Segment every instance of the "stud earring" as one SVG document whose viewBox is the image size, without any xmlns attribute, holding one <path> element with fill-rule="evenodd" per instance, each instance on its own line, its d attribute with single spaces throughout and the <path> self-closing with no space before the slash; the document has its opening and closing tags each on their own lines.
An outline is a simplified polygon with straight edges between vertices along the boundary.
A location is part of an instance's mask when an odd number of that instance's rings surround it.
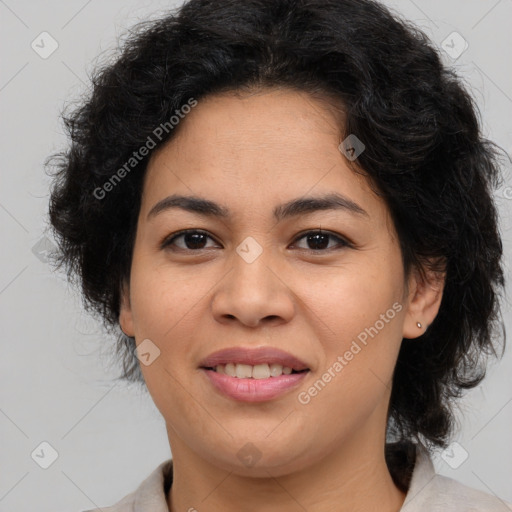
<svg viewBox="0 0 512 512">
<path fill-rule="evenodd" d="M 418 328 L 422 328 L 422 324 L 419 322 L 416 323 L 416 324 Z"/>
</svg>

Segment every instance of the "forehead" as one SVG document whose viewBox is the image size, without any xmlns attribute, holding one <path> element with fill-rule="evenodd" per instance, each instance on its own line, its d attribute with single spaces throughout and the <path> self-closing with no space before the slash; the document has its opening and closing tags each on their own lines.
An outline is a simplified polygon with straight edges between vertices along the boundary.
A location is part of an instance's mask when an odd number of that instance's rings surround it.
<svg viewBox="0 0 512 512">
<path fill-rule="evenodd" d="M 143 207 L 148 212 L 153 203 L 172 193 L 178 193 L 206 197 L 220 203 L 231 202 L 234 208 L 252 209 L 265 206 L 271 211 L 273 205 L 301 196 L 338 192 L 350 197 L 355 202 L 364 202 L 370 210 L 379 206 L 379 200 L 371 190 L 367 178 L 338 150 L 343 134 L 342 113 L 339 107 L 305 93 L 288 89 L 282 90 L 271 89 L 252 93 L 228 93 L 209 96 L 198 101 L 197 106 L 182 119 L 174 137 L 153 155 L 148 165 L 144 186 Z"/>
</svg>

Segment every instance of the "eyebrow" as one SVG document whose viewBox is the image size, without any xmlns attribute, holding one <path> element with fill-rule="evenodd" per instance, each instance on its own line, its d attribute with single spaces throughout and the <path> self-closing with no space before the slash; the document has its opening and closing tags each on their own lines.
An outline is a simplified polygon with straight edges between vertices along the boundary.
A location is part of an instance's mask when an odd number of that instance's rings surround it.
<svg viewBox="0 0 512 512">
<path fill-rule="evenodd" d="M 291 217 L 303 214 L 310 214 L 317 211 L 334 210 L 342 210 L 355 215 L 369 217 L 368 213 L 360 206 L 349 198 L 338 193 L 330 193 L 326 195 L 313 197 L 304 197 L 295 199 L 275 207 L 273 212 L 274 218 L 278 221 Z M 210 200 L 195 196 L 172 195 L 163 199 L 154 205 L 147 216 L 148 220 L 154 217 L 160 213 L 174 208 L 178 208 L 204 216 L 228 219 L 232 216 L 229 209 Z"/>
</svg>

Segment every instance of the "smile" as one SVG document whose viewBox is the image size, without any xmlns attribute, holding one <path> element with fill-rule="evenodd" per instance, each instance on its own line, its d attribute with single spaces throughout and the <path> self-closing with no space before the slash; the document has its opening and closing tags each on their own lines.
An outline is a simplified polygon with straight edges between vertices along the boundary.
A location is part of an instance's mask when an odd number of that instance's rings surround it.
<svg viewBox="0 0 512 512">
<path fill-rule="evenodd" d="M 249 402 L 262 402 L 278 398 L 297 387 L 311 370 L 305 362 L 290 353 L 274 347 L 262 346 L 258 347 L 231 347 L 213 353 L 201 361 L 199 368 L 217 393 L 234 400 Z"/>
<path fill-rule="evenodd" d="M 289 375 L 293 373 L 298 373 L 306 371 L 308 369 L 301 370 L 300 372 L 286 366 L 276 363 L 266 363 L 254 365 L 235 363 L 229 363 L 225 364 L 220 364 L 213 368 L 208 368 L 220 374 L 224 374 L 233 377 L 239 378 L 266 379 L 271 377 L 274 378 L 283 375 Z"/>
</svg>

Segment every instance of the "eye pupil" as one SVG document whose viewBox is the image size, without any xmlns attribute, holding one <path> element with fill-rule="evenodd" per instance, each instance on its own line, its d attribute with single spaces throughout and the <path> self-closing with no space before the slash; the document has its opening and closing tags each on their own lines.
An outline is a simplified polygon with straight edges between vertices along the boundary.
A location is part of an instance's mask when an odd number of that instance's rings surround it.
<svg viewBox="0 0 512 512">
<path fill-rule="evenodd" d="M 184 240 L 187 248 L 192 249 L 199 249 L 204 248 L 204 243 L 206 236 L 201 233 L 184 233 Z"/>
<path fill-rule="evenodd" d="M 329 242 L 329 234 L 316 233 L 314 234 L 308 235 L 307 240 L 308 238 L 308 243 L 313 242 L 314 247 L 310 247 L 313 249 L 322 249 L 327 247 Z"/>
</svg>

